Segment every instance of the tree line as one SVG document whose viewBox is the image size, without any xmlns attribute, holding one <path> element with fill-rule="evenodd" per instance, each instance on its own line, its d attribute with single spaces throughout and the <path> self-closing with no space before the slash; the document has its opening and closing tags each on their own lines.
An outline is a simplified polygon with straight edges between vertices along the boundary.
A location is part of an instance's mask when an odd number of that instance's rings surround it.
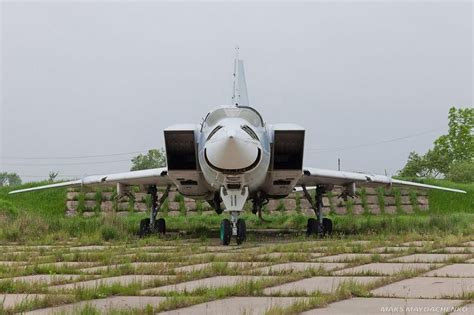
<svg viewBox="0 0 474 315">
<path fill-rule="evenodd" d="M 448 118 L 448 123 L 449 129 L 447 134 L 441 136 L 434 141 L 432 148 L 422 155 L 414 151 L 410 153 L 406 164 L 402 170 L 398 174 L 403 177 L 444 178 L 457 182 L 470 183 L 474 182 L 474 108 L 457 108 L 453 107 L 449 109 Z"/>
</svg>

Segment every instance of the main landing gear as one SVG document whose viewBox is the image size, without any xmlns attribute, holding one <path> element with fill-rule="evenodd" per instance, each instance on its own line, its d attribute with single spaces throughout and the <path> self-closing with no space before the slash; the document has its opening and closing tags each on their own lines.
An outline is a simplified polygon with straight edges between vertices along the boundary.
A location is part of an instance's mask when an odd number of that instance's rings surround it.
<svg viewBox="0 0 474 315">
<path fill-rule="evenodd" d="M 321 237 L 332 234 L 332 221 L 328 218 L 324 218 L 322 213 L 323 201 L 322 202 L 323 195 L 326 191 L 325 187 L 319 184 L 316 188 L 316 196 L 314 201 L 308 192 L 305 185 L 301 185 L 306 198 L 309 202 L 314 210 L 317 218 L 309 218 L 307 224 L 307 236 L 314 235 Z"/>
<path fill-rule="evenodd" d="M 157 193 L 158 191 L 155 185 L 149 187 L 148 192 L 151 196 L 152 200 L 152 206 L 150 214 L 150 218 L 142 219 L 140 222 L 140 226 L 138 234 L 141 238 L 142 237 L 155 233 L 164 235 L 166 232 L 166 227 L 165 220 L 162 218 L 156 219 L 159 210 L 168 196 L 171 185 L 168 185 L 160 199 L 158 199 Z"/>
<path fill-rule="evenodd" d="M 234 236 L 238 245 L 242 244 L 246 238 L 246 225 L 244 219 L 238 217 L 243 210 L 243 208 L 248 196 L 248 186 L 241 189 L 227 189 L 223 186 L 220 191 L 220 196 L 225 205 L 226 209 L 224 212 L 229 212 L 231 216 L 230 220 L 228 219 L 223 219 L 220 226 L 220 238 L 223 245 L 229 245 L 232 238 Z"/>
</svg>

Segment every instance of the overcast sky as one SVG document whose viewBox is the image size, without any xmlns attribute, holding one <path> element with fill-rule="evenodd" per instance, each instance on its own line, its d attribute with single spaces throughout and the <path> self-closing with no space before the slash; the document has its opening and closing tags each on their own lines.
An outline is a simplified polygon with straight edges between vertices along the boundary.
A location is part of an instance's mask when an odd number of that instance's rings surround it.
<svg viewBox="0 0 474 315">
<path fill-rule="evenodd" d="M 0 171 L 17 171 L 25 181 L 46 178 L 49 171 L 54 170 L 67 177 L 129 170 L 132 154 L 76 159 L 35 159 L 103 155 L 139 151 L 163 146 L 163 128 L 176 123 L 198 123 L 212 107 L 230 104 L 234 48 L 238 43 L 245 66 L 250 102 L 263 116 L 267 123 L 292 122 L 306 127 L 305 166 L 337 169 L 337 157 L 342 158 L 342 169 L 392 174 L 402 168 L 410 151 L 426 152 L 434 140 L 447 131 L 447 113 L 450 106 L 472 106 L 473 94 L 473 13 L 472 2 L 397 2 L 231 3 L 71 2 L 1 2 L 1 52 Z M 412 135 L 399 141 L 383 141 Z"/>
</svg>

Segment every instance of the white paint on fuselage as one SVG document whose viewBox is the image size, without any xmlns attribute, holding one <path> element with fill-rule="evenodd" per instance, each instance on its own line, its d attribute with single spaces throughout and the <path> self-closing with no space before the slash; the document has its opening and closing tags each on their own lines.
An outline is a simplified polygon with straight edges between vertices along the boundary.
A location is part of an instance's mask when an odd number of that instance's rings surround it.
<svg viewBox="0 0 474 315">
<path fill-rule="evenodd" d="M 270 141 L 268 131 L 259 114 L 254 109 L 242 107 L 222 107 L 208 113 L 201 130 L 198 143 L 198 153 L 199 161 L 204 178 L 215 191 L 230 183 L 238 183 L 249 188 L 250 193 L 260 190 L 265 180 L 268 171 L 270 160 Z M 255 139 L 241 128 L 245 125 L 252 129 L 259 140 Z M 208 140 L 209 136 L 217 126 L 222 126 Z M 258 163 L 253 164 L 257 157 L 258 149 L 260 153 Z M 240 172 L 235 172 L 236 169 L 244 169 Z M 205 155 L 207 149 L 207 162 Z"/>
<path fill-rule="evenodd" d="M 227 118 L 222 123 L 223 125 L 213 134 L 211 138 L 206 140 L 205 149 L 206 162 L 218 169 L 229 170 L 245 169 L 251 167 L 260 157 L 261 146 L 259 141 L 254 139 L 248 134 L 240 128 L 235 128 L 234 125 L 238 119 L 234 118 Z"/>
</svg>

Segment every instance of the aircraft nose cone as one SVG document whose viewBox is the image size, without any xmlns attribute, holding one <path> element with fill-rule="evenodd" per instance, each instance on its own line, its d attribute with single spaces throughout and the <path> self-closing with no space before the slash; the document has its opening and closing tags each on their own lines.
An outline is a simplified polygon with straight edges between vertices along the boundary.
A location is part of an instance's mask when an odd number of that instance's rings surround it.
<svg viewBox="0 0 474 315">
<path fill-rule="evenodd" d="M 253 141 L 240 136 L 234 131 L 230 129 L 225 135 L 223 134 L 217 139 L 208 142 L 205 147 L 205 152 L 206 158 L 211 167 L 226 170 L 232 170 L 249 168 L 254 164 L 258 163 L 260 153 L 259 152 L 259 145 Z"/>
<path fill-rule="evenodd" d="M 227 136 L 231 139 L 233 139 L 234 138 L 236 134 L 234 130 L 231 130 L 227 131 Z"/>
</svg>

